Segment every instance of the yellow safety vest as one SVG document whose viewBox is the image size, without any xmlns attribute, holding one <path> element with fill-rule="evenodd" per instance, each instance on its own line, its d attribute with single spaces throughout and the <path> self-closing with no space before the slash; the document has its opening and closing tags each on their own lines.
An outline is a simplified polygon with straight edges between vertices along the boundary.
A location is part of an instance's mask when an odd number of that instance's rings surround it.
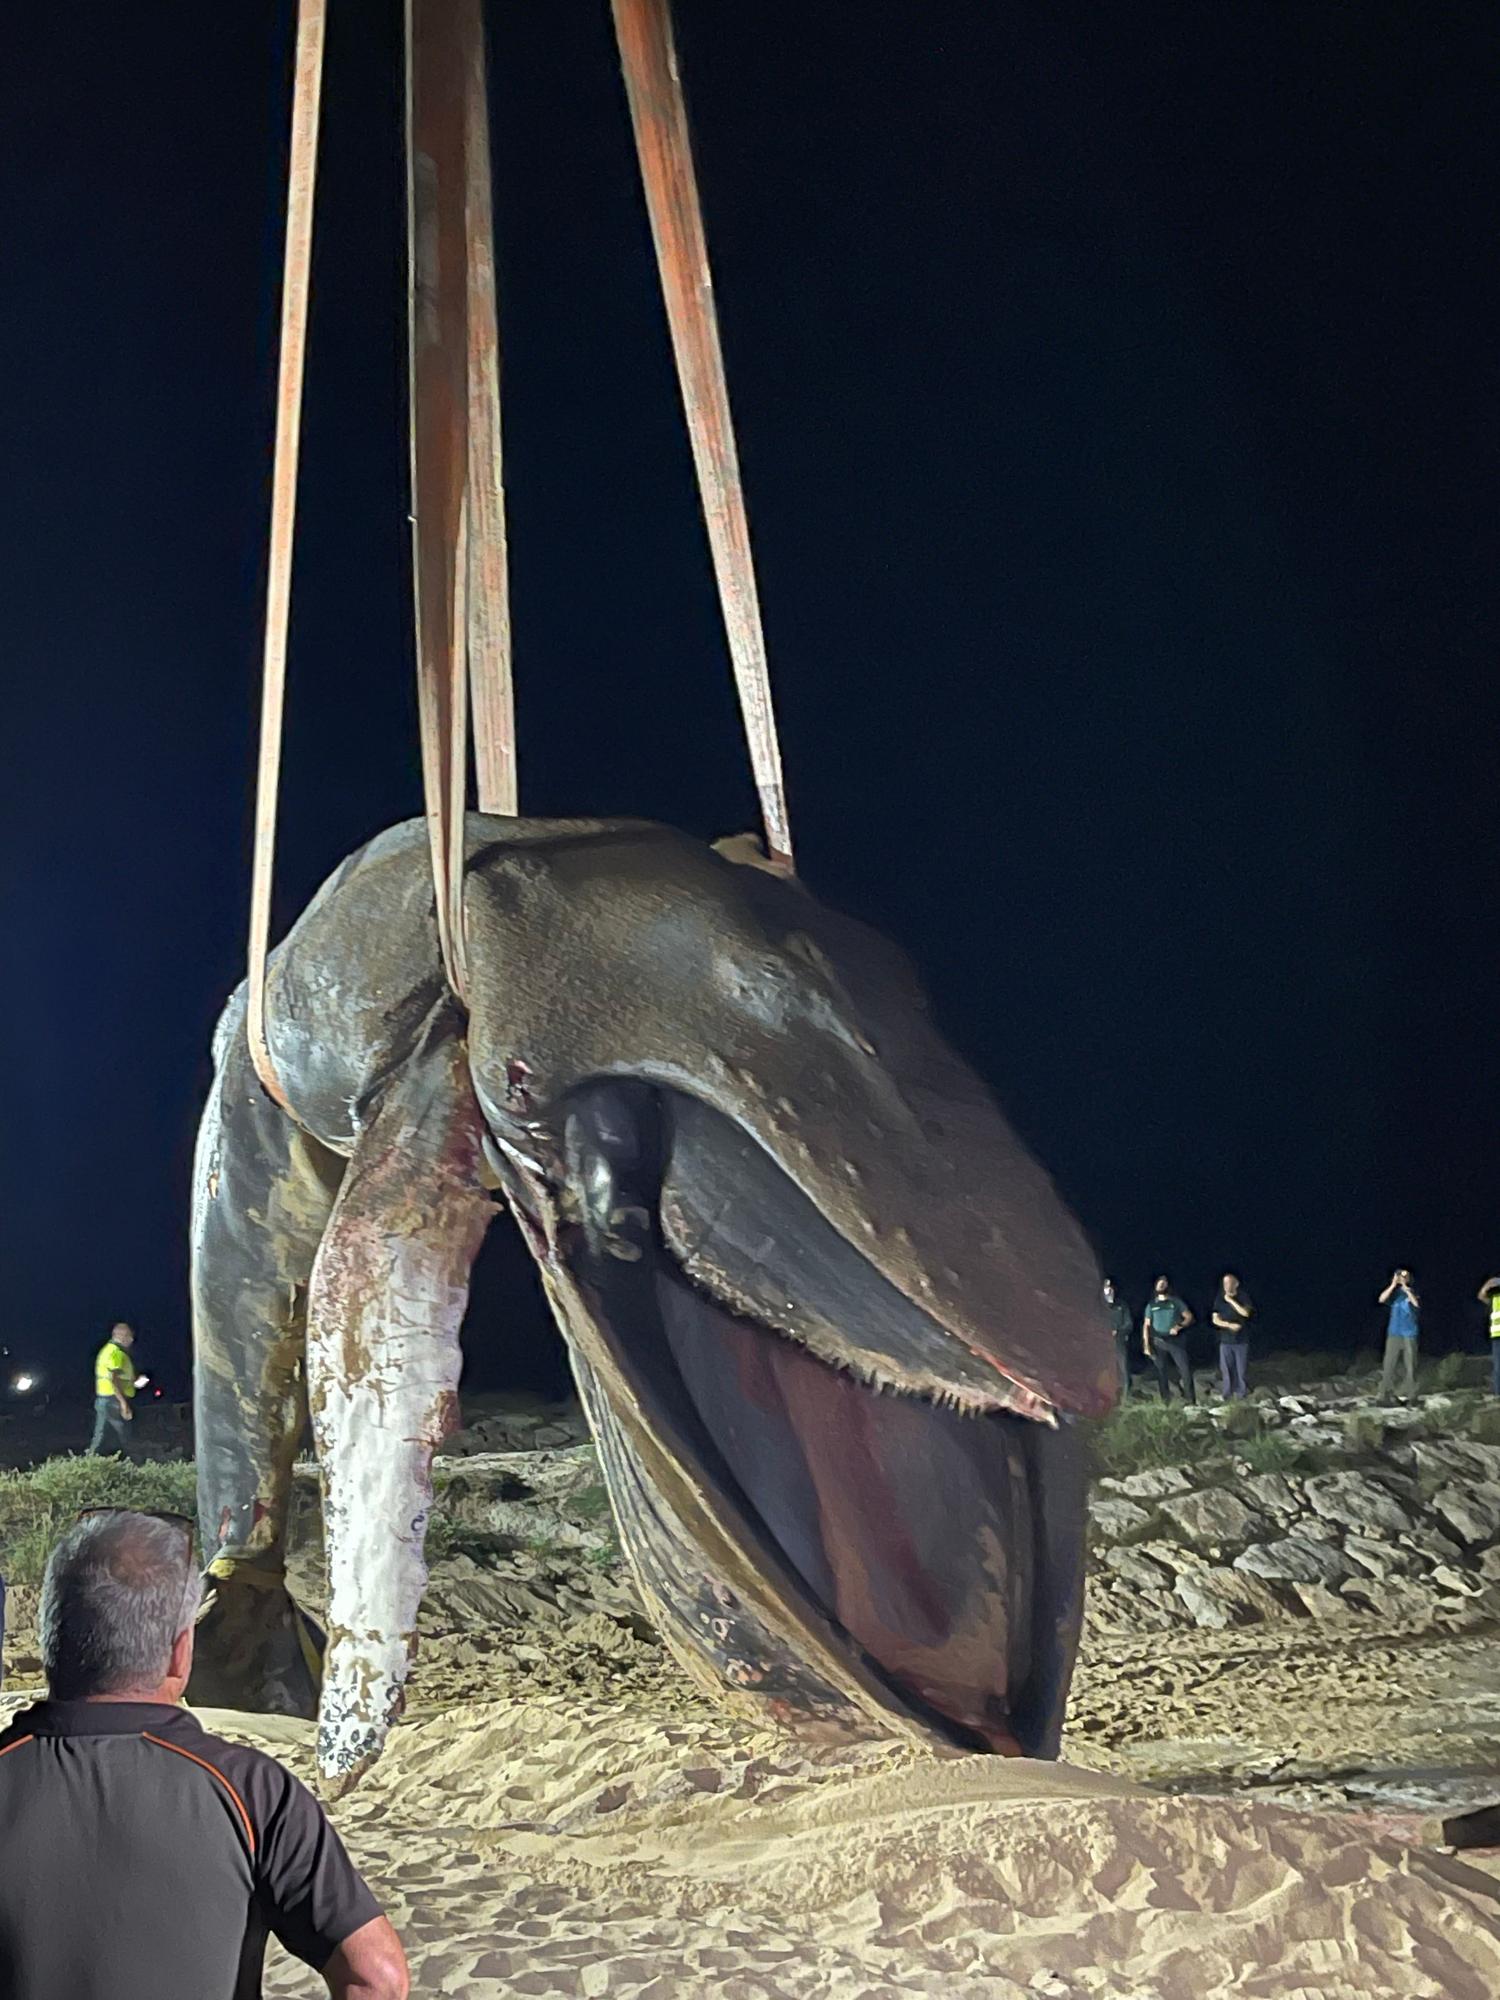
<svg viewBox="0 0 1500 2000">
<path fill-rule="evenodd" d="M 1490 1336 L 1492 1340 L 1500 1340 L 1500 1290 L 1490 1297 Z"/>
<path fill-rule="evenodd" d="M 128 1398 L 135 1396 L 134 1370 L 128 1354 L 118 1343 L 109 1340 L 98 1352 L 95 1363 L 95 1382 L 96 1396 L 107 1397 L 121 1392 Z M 114 1378 L 118 1373 L 126 1378 L 124 1384 L 117 1383 Z"/>
</svg>

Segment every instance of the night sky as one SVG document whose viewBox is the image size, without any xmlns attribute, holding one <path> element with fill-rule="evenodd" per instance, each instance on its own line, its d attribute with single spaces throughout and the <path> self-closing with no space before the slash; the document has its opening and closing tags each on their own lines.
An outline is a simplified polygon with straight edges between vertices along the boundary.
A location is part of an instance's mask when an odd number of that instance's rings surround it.
<svg viewBox="0 0 1500 2000">
<path fill-rule="evenodd" d="M 1241 1271 L 1275 1338 L 1305 1347 L 1368 1340 L 1392 1262 L 1413 1266 L 1435 1334 L 1479 1342 L 1473 1287 L 1500 1263 L 1498 596 L 1496 592 L 1495 12 L 1488 4 L 1031 4 L 679 0 L 679 28 L 803 872 L 815 890 L 883 925 L 917 956 L 947 1024 L 1061 1184 L 1134 1303 L 1160 1268 L 1200 1307 L 1225 1264 Z M 185 1362 L 187 1177 L 213 1022 L 243 963 L 291 39 L 287 0 L 117 6 L 24 9 L 9 25 L 4 284 L 6 788 L 1 1205 L 5 1336 L 68 1367 L 123 1313 L 158 1362 Z M 604 0 L 489 8 L 523 808 L 539 814 L 644 814 L 710 837 L 750 825 L 754 811 Z M 332 0 L 281 838 L 278 930 L 351 846 L 420 806 L 406 552 L 399 8 L 392 0 Z M 469 1344 L 487 1378 L 543 1379 L 557 1356 L 500 1249 Z"/>
</svg>

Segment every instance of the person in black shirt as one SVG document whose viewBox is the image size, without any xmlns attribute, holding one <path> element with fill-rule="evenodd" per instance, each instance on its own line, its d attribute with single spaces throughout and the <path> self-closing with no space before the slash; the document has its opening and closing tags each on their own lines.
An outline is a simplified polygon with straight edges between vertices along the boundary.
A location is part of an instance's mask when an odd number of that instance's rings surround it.
<svg viewBox="0 0 1500 2000">
<path fill-rule="evenodd" d="M 1113 1279 L 1105 1278 L 1102 1293 L 1106 1316 L 1111 1326 L 1114 1341 L 1120 1394 L 1123 1400 L 1129 1394 L 1131 1374 L 1131 1359 L 1130 1350 L 1132 1330 L 1131 1314 L 1127 1304 L 1119 1297 Z"/>
<path fill-rule="evenodd" d="M 1221 1286 L 1212 1311 L 1212 1323 L 1218 1335 L 1222 1393 L 1226 1400 L 1240 1400 L 1247 1396 L 1248 1329 L 1255 1308 L 1235 1275 L 1226 1273 L 1221 1280 Z"/>
<path fill-rule="evenodd" d="M 39 1620 L 50 1698 L 18 1713 L 0 1736 L 0 1994 L 19 2000 L 252 2000 L 262 1992 L 262 1961 L 269 1934 L 318 1972 L 337 2000 L 406 2000 L 410 1987 L 400 1941 L 311 1793 L 273 1758 L 206 1733 L 182 1707 L 201 1587 L 187 1519 L 96 1508 L 62 1537 L 47 1565 Z"/>
<path fill-rule="evenodd" d="M 1169 1378 L 1174 1371 L 1184 1403 L 1196 1404 L 1196 1394 L 1185 1335 L 1194 1318 L 1192 1311 L 1171 1289 L 1167 1277 L 1161 1276 L 1157 1280 L 1143 1317 L 1143 1345 L 1146 1356 L 1153 1361 L 1163 1404 L 1169 1400 Z"/>
</svg>

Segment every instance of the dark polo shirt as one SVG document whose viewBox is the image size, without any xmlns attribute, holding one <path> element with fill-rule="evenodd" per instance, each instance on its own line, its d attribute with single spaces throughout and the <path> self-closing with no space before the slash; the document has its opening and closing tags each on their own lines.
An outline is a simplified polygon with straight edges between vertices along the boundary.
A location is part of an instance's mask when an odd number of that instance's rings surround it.
<svg viewBox="0 0 1500 2000">
<path fill-rule="evenodd" d="M 1215 1300 L 1211 1315 L 1215 1321 L 1221 1318 L 1232 1323 L 1228 1328 L 1215 1324 L 1213 1330 L 1221 1344 L 1248 1342 L 1251 1322 L 1255 1310 L 1249 1297 L 1241 1287 L 1232 1302 L 1221 1288 Z"/>
<path fill-rule="evenodd" d="M 270 1934 L 320 1972 L 340 1943 L 381 1912 L 312 1793 L 273 1758 L 208 1734 L 180 1707 L 145 1703 L 43 1702 L 19 1713 L 0 1737 L 0 1994 L 16 2000 L 248 2000 L 260 1994 L 264 1947 Z"/>
</svg>

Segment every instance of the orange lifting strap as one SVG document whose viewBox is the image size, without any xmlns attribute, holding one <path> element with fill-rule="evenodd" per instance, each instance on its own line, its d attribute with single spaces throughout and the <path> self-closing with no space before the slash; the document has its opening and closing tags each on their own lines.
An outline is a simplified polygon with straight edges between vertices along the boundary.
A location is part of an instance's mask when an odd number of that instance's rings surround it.
<svg viewBox="0 0 1500 2000">
<path fill-rule="evenodd" d="M 250 908 L 247 1031 L 252 1062 L 265 1089 L 284 1110 L 290 1108 L 271 1059 L 266 1037 L 265 990 L 283 719 L 291 569 L 294 533 L 317 146 L 325 24 L 325 0 L 301 0 L 296 56 L 282 306 L 263 671 Z"/>
<path fill-rule="evenodd" d="M 703 226 L 668 0 L 613 0 L 614 19 L 688 428 L 750 756 L 759 796 L 769 858 L 791 867 L 792 847 L 756 580 Z"/>
<path fill-rule="evenodd" d="M 499 354 L 482 0 L 406 0 L 410 420 L 414 606 L 424 796 L 440 943 L 447 979 L 462 1004 L 467 992 L 462 893 L 465 806 L 471 713 L 478 806 L 487 813 L 515 814 L 518 804 L 500 425 Z M 770 858 L 789 870 L 792 850 L 754 568 L 668 0 L 612 0 L 615 26 L 695 466 Z M 326 0 L 300 0 L 293 112 L 249 944 L 248 1043 L 257 1074 L 272 1098 L 288 1108 L 266 1040 L 266 984 Z"/>
</svg>

